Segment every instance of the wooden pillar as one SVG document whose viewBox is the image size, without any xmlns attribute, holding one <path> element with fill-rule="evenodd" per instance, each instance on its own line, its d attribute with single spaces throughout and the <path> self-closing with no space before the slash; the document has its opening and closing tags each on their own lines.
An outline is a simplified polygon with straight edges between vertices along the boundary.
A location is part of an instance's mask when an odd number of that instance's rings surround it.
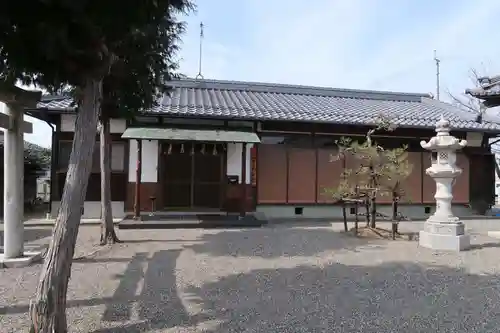
<svg viewBox="0 0 500 333">
<path fill-rule="evenodd" d="M 135 193 L 134 212 L 134 216 L 135 220 L 140 218 L 140 213 L 141 209 L 140 204 L 141 199 L 140 196 L 141 196 L 140 189 L 141 185 L 142 163 L 142 140 L 136 140 L 137 144 L 137 151 L 136 174 Z"/>
<path fill-rule="evenodd" d="M 240 212 L 240 216 L 243 217 L 246 215 L 247 197 L 247 181 L 246 177 L 247 171 L 247 145 L 246 143 L 242 143 L 241 168 L 241 193 Z"/>
</svg>

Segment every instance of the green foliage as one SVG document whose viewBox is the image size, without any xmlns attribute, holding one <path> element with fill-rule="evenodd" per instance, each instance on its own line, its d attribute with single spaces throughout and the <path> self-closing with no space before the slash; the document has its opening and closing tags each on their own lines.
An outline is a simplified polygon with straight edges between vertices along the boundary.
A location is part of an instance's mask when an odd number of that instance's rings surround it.
<svg viewBox="0 0 500 333">
<path fill-rule="evenodd" d="M 115 53 L 119 59 L 112 67 L 109 75 L 104 78 L 103 87 L 104 96 L 102 110 L 106 112 L 111 116 L 117 116 L 131 119 L 136 112 L 153 107 L 168 90 L 167 82 L 178 75 L 177 71 L 178 67 L 175 56 L 179 48 L 180 37 L 185 29 L 185 24 L 176 19 L 177 14 L 187 12 L 193 8 L 192 3 L 187 0 L 172 1 L 171 11 L 166 12 L 164 16 L 153 21 L 129 36 L 116 48 Z"/>
<path fill-rule="evenodd" d="M 130 79 L 130 84 L 145 85 L 141 98 L 147 99 L 158 86 L 152 84 L 164 79 L 167 74 L 158 72 L 163 69 L 172 69 L 168 57 L 175 50 L 175 46 L 169 46 L 166 41 L 176 39 L 174 32 L 179 29 L 173 18 L 176 11 L 181 11 L 192 7 L 188 0 L 135 0 L 127 1 L 109 0 L 105 1 L 91 0 L 70 1 L 66 0 L 36 0 L 16 1 L 10 0 L 4 3 L 0 15 L 0 82 L 13 84 L 20 80 L 25 84 L 34 84 L 54 92 L 67 85 L 81 86 L 88 77 L 99 79 L 109 74 L 111 64 L 117 63 L 117 67 L 128 70 L 135 69 L 129 72 L 117 70 L 117 75 L 129 75 L 137 80 Z M 137 65 L 138 57 L 126 57 L 132 48 L 137 46 L 137 52 L 142 52 L 147 61 L 142 67 Z M 32 15 L 27 15 L 26 9 L 37 15 L 35 20 Z M 143 36 L 151 37 L 146 40 Z"/>
<path fill-rule="evenodd" d="M 50 168 L 51 156 L 51 150 L 47 148 L 44 148 L 35 144 L 25 141 L 24 146 L 24 157 L 25 165 L 28 165 L 38 170 L 47 170 Z"/>
<path fill-rule="evenodd" d="M 373 142 L 371 135 L 379 130 L 391 131 L 395 128 L 387 117 L 380 117 L 377 122 L 377 126 L 368 131 L 364 141 L 359 141 L 344 137 L 337 141 L 339 149 L 339 154 L 337 158 L 345 158 L 349 155 L 358 161 L 358 166 L 352 169 L 345 169 L 341 176 L 342 179 L 338 187 L 324 190 L 325 195 L 333 198 L 338 201 L 353 199 L 363 196 L 373 197 L 382 196 L 391 196 L 396 195 L 398 200 L 405 195 L 402 183 L 412 173 L 412 166 L 408 161 L 407 146 L 393 149 L 385 149 Z"/>
<path fill-rule="evenodd" d="M 349 170 L 344 170 L 342 174 L 342 178 L 339 184 L 336 188 L 324 188 L 322 194 L 326 196 L 334 199 L 335 201 L 340 202 L 346 199 L 353 198 L 356 196 L 355 190 L 355 186 L 351 186 L 350 177 L 353 170 L 347 169 Z"/>
<path fill-rule="evenodd" d="M 381 171 L 383 181 L 380 185 L 382 190 L 389 195 L 395 195 L 398 199 L 405 197 L 405 191 L 402 185 L 403 181 L 411 175 L 413 169 L 413 165 L 409 163 L 408 158 L 407 146 L 406 145 L 400 148 L 390 149 L 384 151 L 384 162 L 381 166 Z M 410 198 L 406 198 L 408 202 Z"/>
</svg>

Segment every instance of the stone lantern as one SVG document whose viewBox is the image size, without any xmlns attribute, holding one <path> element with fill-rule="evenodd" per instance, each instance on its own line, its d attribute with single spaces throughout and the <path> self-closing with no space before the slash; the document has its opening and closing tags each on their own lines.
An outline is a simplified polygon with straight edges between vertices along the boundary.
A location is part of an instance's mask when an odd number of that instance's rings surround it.
<svg viewBox="0 0 500 333">
<path fill-rule="evenodd" d="M 442 115 L 436 126 L 436 136 L 432 137 L 428 142 L 423 141 L 419 142 L 424 149 L 431 151 L 431 166 L 426 169 L 426 174 L 433 178 L 436 183 L 436 191 L 434 197 L 436 201 L 436 210 L 434 214 L 428 218 L 424 225 L 424 230 L 420 232 L 419 239 L 420 246 L 438 250 L 445 250 L 460 251 L 470 248 L 470 236 L 465 234 L 465 228 L 463 223 L 459 219 L 453 215 L 451 207 L 453 197 L 452 190 L 455 180 L 463 171 L 456 164 L 456 151 L 465 147 L 467 142 L 450 135 L 450 123 Z"/>
</svg>

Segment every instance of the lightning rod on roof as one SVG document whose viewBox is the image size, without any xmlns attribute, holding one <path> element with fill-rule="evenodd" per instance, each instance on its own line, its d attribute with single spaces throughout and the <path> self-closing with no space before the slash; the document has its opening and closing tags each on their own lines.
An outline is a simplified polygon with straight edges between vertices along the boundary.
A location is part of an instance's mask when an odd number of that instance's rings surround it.
<svg viewBox="0 0 500 333">
<path fill-rule="evenodd" d="M 437 53 L 435 49 L 434 52 L 434 59 L 436 66 L 436 96 L 437 100 L 440 100 L 440 64 L 441 60 L 437 57 Z"/>
<path fill-rule="evenodd" d="M 202 79 L 204 78 L 202 74 L 202 56 L 203 46 L 204 30 L 204 26 L 203 22 L 200 22 L 200 33 L 199 52 L 199 71 L 197 75 L 196 74 L 196 79 Z"/>
</svg>

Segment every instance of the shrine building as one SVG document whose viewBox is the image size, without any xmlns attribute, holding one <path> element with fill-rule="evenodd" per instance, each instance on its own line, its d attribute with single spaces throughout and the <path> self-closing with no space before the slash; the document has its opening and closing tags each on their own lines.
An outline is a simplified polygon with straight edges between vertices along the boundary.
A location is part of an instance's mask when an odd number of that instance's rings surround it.
<svg viewBox="0 0 500 333">
<path fill-rule="evenodd" d="M 398 126 L 393 132 L 377 132 L 373 137 L 382 147 L 393 148 L 408 145 L 409 161 L 414 167 L 404 186 L 408 196 L 399 204 L 402 212 L 412 218 L 422 218 L 433 214 L 435 183 L 425 172 L 431 161 L 430 153 L 420 147 L 420 142 L 434 136 L 436 122 L 443 116 L 450 121 L 453 136 L 468 140 L 468 146 L 458 154 L 457 165 L 464 170 L 453 187 L 453 202 L 455 214 L 459 216 L 475 214 L 495 202 L 495 164 L 488 142 L 500 134 L 500 124 L 476 119 L 476 115 L 435 99 L 426 94 L 338 89 L 277 84 L 208 80 L 184 79 L 170 82 L 172 90 L 157 107 L 137 115 L 134 121 L 111 119 L 112 147 L 111 184 L 113 215 L 118 218 L 140 212 L 234 212 L 257 213 L 269 218 L 337 218 L 343 215 L 339 205 L 323 194 L 324 188 L 338 186 L 343 168 L 352 168 L 356 162 L 351 158 L 332 161 L 331 156 L 337 152 L 336 142 L 341 136 L 360 137 L 373 127 L 376 118 L 382 114 Z M 71 97 L 64 96 L 45 96 L 35 109 L 26 109 L 27 114 L 52 123 L 54 127 L 52 140 L 51 215 L 57 213 L 65 180 L 72 143 L 76 116 Z M 100 218 L 100 194 L 99 149 L 95 149 L 92 170 L 82 214 L 84 218 Z M 390 211 L 390 196 L 378 199 L 380 210 Z"/>
</svg>

